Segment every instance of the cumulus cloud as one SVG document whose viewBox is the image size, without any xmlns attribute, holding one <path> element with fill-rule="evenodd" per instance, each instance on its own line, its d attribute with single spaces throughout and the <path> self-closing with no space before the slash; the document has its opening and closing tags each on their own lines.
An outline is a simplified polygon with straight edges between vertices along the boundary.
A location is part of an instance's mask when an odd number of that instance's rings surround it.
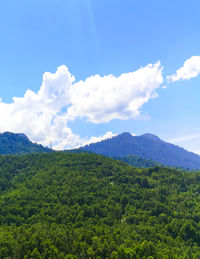
<svg viewBox="0 0 200 259">
<path fill-rule="evenodd" d="M 106 133 L 103 137 L 84 139 L 73 133 L 67 123 L 81 117 L 94 123 L 108 122 L 113 119 L 126 119 L 138 117 L 144 103 L 157 96 L 156 90 L 160 87 L 163 81 L 162 72 L 162 68 L 159 62 L 155 64 L 150 64 L 133 72 L 123 74 L 118 77 L 111 75 L 105 76 L 95 75 L 88 78 L 84 81 L 75 82 L 75 78 L 71 74 L 66 66 L 60 66 L 55 73 L 44 72 L 42 85 L 37 93 L 27 89 L 23 97 L 14 97 L 12 103 L 4 103 L 0 98 L 0 131 L 24 132 L 33 141 L 39 142 L 44 145 L 49 145 L 50 141 L 53 143 L 53 147 L 57 149 L 70 148 L 87 143 L 88 142 L 101 140 L 106 137 L 113 136 L 111 132 Z"/>
<path fill-rule="evenodd" d="M 167 76 L 168 81 L 176 81 L 190 79 L 196 77 L 200 74 L 200 56 L 192 56 L 191 58 L 187 59 L 184 63 L 183 67 L 182 67 L 176 71 L 176 73 L 170 76 Z"/>
<path fill-rule="evenodd" d="M 50 141 L 57 146 L 62 146 L 61 142 L 65 143 L 69 143 L 69 147 L 74 144 L 79 144 L 79 137 L 74 135 L 67 126 L 67 122 L 65 114 L 61 113 L 63 107 L 65 107 L 70 104 L 69 90 L 74 81 L 74 77 L 69 72 L 66 66 L 62 66 L 57 69 L 56 74 L 44 73 L 43 80 L 40 90 L 36 93 L 30 90 L 27 90 L 24 96 L 20 98 L 14 97 L 13 102 L 9 104 L 0 102 L 0 131 L 23 132 L 29 136 L 31 140 L 36 141 L 45 145 L 49 145 Z"/>
<path fill-rule="evenodd" d="M 157 97 L 156 89 L 159 88 L 163 81 L 162 72 L 162 68 L 159 62 L 154 65 L 150 64 L 134 72 L 126 73 L 117 77 L 110 75 L 102 77 L 98 75 L 92 76 L 83 81 L 74 84 L 71 93 L 71 107 L 69 107 L 68 112 L 69 119 L 73 119 L 77 117 L 86 117 L 90 122 L 97 123 L 108 122 L 113 119 L 130 119 L 139 116 L 141 107 L 152 98 Z"/>
</svg>

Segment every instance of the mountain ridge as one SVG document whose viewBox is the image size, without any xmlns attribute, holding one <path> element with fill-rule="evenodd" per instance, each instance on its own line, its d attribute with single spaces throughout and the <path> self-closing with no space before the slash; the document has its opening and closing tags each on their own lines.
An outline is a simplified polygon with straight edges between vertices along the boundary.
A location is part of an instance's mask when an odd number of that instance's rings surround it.
<svg viewBox="0 0 200 259">
<path fill-rule="evenodd" d="M 144 163 L 144 167 L 157 164 L 167 166 L 177 167 L 181 167 L 185 169 L 193 170 L 200 169 L 200 156 L 194 153 L 188 151 L 180 147 L 162 140 L 158 136 L 148 133 L 146 133 L 140 136 L 134 136 L 128 132 L 124 132 L 114 137 L 95 143 L 92 143 L 79 148 L 74 150 L 66 150 L 65 152 L 73 152 L 77 153 L 86 152 L 95 153 L 110 157 L 121 160 L 127 162 L 132 165 L 136 166 L 140 165 L 141 167 Z M 54 152 L 54 150 L 32 142 L 29 139 L 24 133 L 19 133 L 5 132 L 0 134 L 0 154 L 4 155 L 9 154 L 20 155 L 34 153 L 45 153 Z"/>
<path fill-rule="evenodd" d="M 47 153 L 52 152 L 52 150 L 48 148 L 43 146 L 36 143 L 31 142 L 27 136 L 23 133 L 14 133 L 10 132 L 6 131 L 8 132 L 0 133 L 0 154 L 4 155 L 6 154 L 10 154 L 21 155 L 33 153 Z"/>
<path fill-rule="evenodd" d="M 128 155 L 132 155 L 140 157 L 146 159 L 150 159 L 162 164 L 166 166 L 180 167 L 192 170 L 196 169 L 200 169 L 200 156 L 194 153 L 188 151 L 183 148 L 173 144 L 164 141 L 155 135 L 148 133 L 144 134 L 140 136 L 134 136 L 127 132 L 124 132 L 120 134 L 109 139 L 103 140 L 100 142 L 94 143 L 84 146 L 80 148 L 81 150 L 88 151 L 107 156 L 112 157 L 124 157 Z"/>
</svg>

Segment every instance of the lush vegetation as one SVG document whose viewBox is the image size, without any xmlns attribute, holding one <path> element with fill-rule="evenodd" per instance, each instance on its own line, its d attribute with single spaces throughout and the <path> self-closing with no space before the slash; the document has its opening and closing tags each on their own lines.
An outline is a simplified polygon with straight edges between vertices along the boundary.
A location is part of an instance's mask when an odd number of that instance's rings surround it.
<svg viewBox="0 0 200 259">
<path fill-rule="evenodd" d="M 130 258 L 200 258 L 200 173 L 190 173 L 168 168 L 161 168 L 157 167 L 145 169 L 134 168 L 120 161 L 116 161 L 99 155 L 91 154 L 77 154 L 53 153 L 51 154 L 39 154 L 23 156 L 0 156 L 0 258 L 117 258 L 125 259 Z"/>
<path fill-rule="evenodd" d="M 142 168 L 146 168 L 158 166 L 162 166 L 163 165 L 150 159 L 147 159 L 141 158 L 137 156 L 132 155 L 128 155 L 123 157 L 117 157 L 113 159 L 115 159 L 123 161 L 135 167 Z"/>
<path fill-rule="evenodd" d="M 0 154 L 13 154 L 22 155 L 32 153 L 45 153 L 52 152 L 52 150 L 41 145 L 36 144 L 31 142 L 26 135 L 22 134 L 16 134 L 9 132 L 5 132 L 0 134 Z"/>
<path fill-rule="evenodd" d="M 113 159 L 122 161 L 127 163 L 135 167 L 142 168 L 147 168 L 157 166 L 163 166 L 162 164 L 157 162 L 150 159 L 145 159 L 137 156 L 131 155 L 126 155 L 128 156 L 120 157 L 112 157 Z M 86 150 L 82 150 L 80 147 L 79 149 L 75 149 L 67 150 L 63 151 L 66 153 L 73 153 L 77 154 L 82 153 L 87 153 L 91 154 L 92 152 Z"/>
</svg>

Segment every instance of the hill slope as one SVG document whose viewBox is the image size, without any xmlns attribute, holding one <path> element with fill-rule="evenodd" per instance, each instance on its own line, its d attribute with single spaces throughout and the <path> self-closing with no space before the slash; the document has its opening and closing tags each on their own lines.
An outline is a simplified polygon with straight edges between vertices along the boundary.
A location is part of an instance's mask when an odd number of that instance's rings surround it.
<svg viewBox="0 0 200 259">
<path fill-rule="evenodd" d="M 180 147 L 163 141 L 156 136 L 151 134 L 146 134 L 139 136 L 133 136 L 129 133 L 123 133 L 119 135 L 110 139 L 105 140 L 100 142 L 91 144 L 83 147 L 80 149 L 84 150 L 104 155 L 112 157 L 123 157 L 128 155 L 132 155 L 140 157 L 146 159 L 151 159 L 164 165 L 171 166 L 186 168 L 191 170 L 200 168 L 200 156 L 191 152 L 189 152 Z"/>
<path fill-rule="evenodd" d="M 128 156 L 120 157 L 115 157 L 114 159 L 122 161 L 128 163 L 128 164 L 133 166 L 135 167 L 142 168 L 146 168 L 158 166 L 163 166 L 162 164 L 157 162 L 150 159 L 145 159 L 137 156 L 131 155 L 126 155 Z"/>
<path fill-rule="evenodd" d="M 16 134 L 14 133 L 9 132 L 5 132 L 0 134 L 0 154 L 18 154 L 23 155 L 21 154 L 38 153 L 45 153 L 52 152 L 52 150 L 41 145 L 35 144 L 37 143 L 32 143 L 25 134 L 21 133 Z"/>
<path fill-rule="evenodd" d="M 183 173 L 170 168 L 158 168 L 140 169 L 134 168 L 122 162 L 113 160 L 96 154 L 68 154 L 55 152 L 51 154 L 40 154 L 21 156 L 0 156 L 0 258 L 57 258 L 61 259 L 70 258 L 124 258 L 199 258 L 200 254 L 200 215 L 199 211 L 200 189 L 200 174 Z"/>
</svg>

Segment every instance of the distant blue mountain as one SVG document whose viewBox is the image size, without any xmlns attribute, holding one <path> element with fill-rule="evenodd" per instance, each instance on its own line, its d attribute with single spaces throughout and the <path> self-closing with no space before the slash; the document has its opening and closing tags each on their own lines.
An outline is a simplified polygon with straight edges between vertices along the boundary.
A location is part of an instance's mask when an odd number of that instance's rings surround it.
<svg viewBox="0 0 200 259">
<path fill-rule="evenodd" d="M 134 136 L 127 132 L 125 132 L 112 138 L 104 140 L 100 142 L 90 144 L 80 148 L 80 150 L 92 152 L 103 155 L 111 157 L 124 157 L 130 155 L 137 156 L 146 159 L 150 159 L 167 166 L 180 167 L 192 170 L 196 169 L 200 169 L 200 156 L 194 153 L 186 151 L 186 150 L 178 146 L 163 141 L 158 137 L 152 134 L 147 133 L 140 136 Z"/>
</svg>

